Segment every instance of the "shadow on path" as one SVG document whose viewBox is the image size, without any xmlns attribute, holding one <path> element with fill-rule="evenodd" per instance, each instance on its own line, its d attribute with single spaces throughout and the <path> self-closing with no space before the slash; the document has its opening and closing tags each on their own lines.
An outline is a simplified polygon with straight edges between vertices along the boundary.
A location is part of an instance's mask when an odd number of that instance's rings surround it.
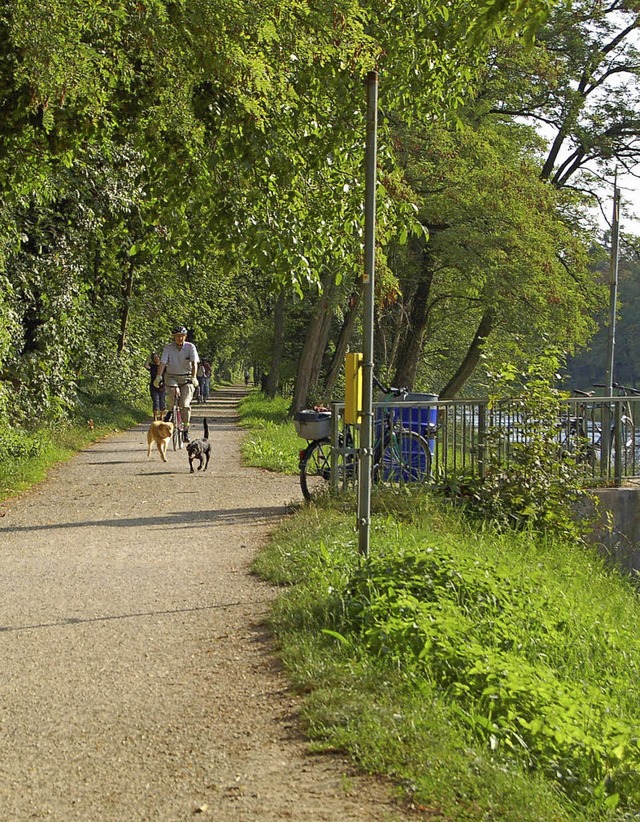
<svg viewBox="0 0 640 822">
<path fill-rule="evenodd" d="M 0 626 L 0 633 L 4 633 L 35 630 L 56 627 L 66 627 L 72 625 L 83 625 L 93 623 L 100 623 L 119 620 L 164 616 L 168 616 L 231 608 L 246 605 L 252 605 L 256 603 L 270 603 L 272 598 L 260 600 L 253 597 L 249 600 L 238 600 L 202 606 L 128 613 L 86 618 L 71 617 L 43 623 L 14 626 Z"/>
<path fill-rule="evenodd" d="M 281 519 L 286 510 L 285 506 L 273 506 L 261 508 L 238 508 L 215 510 L 207 510 L 170 513 L 160 516 L 73 521 L 61 523 L 52 523 L 24 526 L 11 526 L 0 528 L 0 535 L 13 533 L 45 531 L 72 528 L 95 527 L 137 528 L 146 528 L 153 527 L 160 528 L 193 527 L 198 525 L 215 523 L 228 525 L 243 524 L 253 519 L 258 519 L 262 522 L 271 519 L 276 520 Z"/>
</svg>

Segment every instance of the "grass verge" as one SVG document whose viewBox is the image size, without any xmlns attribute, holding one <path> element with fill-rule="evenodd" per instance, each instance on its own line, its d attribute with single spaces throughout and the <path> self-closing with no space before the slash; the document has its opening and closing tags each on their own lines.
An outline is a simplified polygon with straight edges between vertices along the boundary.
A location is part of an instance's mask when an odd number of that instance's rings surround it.
<svg viewBox="0 0 640 822">
<path fill-rule="evenodd" d="M 430 818 L 522 821 L 636 819 L 640 808 L 640 702 L 636 697 L 640 663 L 640 603 L 629 581 L 604 565 L 593 549 L 532 533 L 510 533 L 469 525 L 444 503 L 425 494 L 400 493 L 374 500 L 370 559 L 358 556 L 352 504 L 339 501 L 302 509 L 287 521 L 254 565 L 260 575 L 288 588 L 273 610 L 272 621 L 291 680 L 305 696 L 304 718 L 309 735 L 319 749 L 346 751 L 365 771 L 392 775 L 402 792 Z"/>
<path fill-rule="evenodd" d="M 246 464 L 253 466 L 288 474 L 298 473 L 299 451 L 306 442 L 297 436 L 292 421 L 288 416 L 289 400 L 279 396 L 269 401 L 260 391 L 254 390 L 240 402 L 241 425 L 250 430 L 242 445 L 242 453 Z"/>
</svg>

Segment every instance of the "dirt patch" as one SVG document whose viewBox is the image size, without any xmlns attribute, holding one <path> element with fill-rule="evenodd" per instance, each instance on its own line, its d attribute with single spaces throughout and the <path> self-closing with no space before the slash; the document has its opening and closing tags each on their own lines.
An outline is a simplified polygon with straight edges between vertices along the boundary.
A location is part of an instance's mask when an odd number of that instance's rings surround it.
<svg viewBox="0 0 640 822">
<path fill-rule="evenodd" d="M 156 454 L 146 458 L 146 425 L 103 440 L 52 471 L 49 479 L 24 496 L 3 503 L 0 524 L 0 643 L 3 673 L 0 679 L 0 818 L 10 820 L 185 820 L 197 816 L 219 820 L 396 820 L 408 818 L 383 781 L 355 776 L 347 762 L 335 756 L 309 754 L 297 717 L 299 702 L 280 671 L 262 622 L 277 591 L 250 575 L 249 564 L 291 502 L 300 498 L 297 480 L 241 466 L 239 451 L 241 435 L 234 420 L 241 389 L 218 390 L 206 408 L 214 454 L 207 473 L 189 474 L 186 452 L 170 452 L 165 465 Z M 202 423 L 200 409 L 194 419 L 196 434 Z"/>
</svg>

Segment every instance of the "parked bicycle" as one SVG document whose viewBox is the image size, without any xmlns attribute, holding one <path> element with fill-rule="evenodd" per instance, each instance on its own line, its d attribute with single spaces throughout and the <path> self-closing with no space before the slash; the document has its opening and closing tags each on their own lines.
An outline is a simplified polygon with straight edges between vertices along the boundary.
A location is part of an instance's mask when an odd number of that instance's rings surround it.
<svg viewBox="0 0 640 822">
<path fill-rule="evenodd" d="M 332 458 L 336 465 L 338 487 L 355 480 L 358 468 L 358 449 L 356 445 L 357 429 L 352 425 L 345 425 L 344 431 L 339 433 L 336 454 L 332 456 L 331 432 L 331 412 L 316 409 L 312 412 L 300 412 L 296 417 L 295 423 L 299 435 L 309 441 L 306 448 L 301 450 L 299 465 L 301 490 L 306 500 L 310 501 L 327 492 L 330 486 L 332 477 Z M 372 478 L 374 483 L 393 485 L 428 481 L 431 476 L 432 457 L 428 441 L 419 433 L 404 426 L 391 405 L 382 405 L 374 426 L 373 467 Z M 385 386 L 375 376 L 373 381 L 387 401 L 406 398 L 408 389 Z"/>
</svg>

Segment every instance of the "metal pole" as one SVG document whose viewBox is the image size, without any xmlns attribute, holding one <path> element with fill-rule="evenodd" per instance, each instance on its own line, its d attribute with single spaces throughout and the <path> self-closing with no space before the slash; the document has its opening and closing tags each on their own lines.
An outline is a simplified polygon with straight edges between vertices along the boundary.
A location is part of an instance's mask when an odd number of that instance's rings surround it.
<svg viewBox="0 0 640 822">
<path fill-rule="evenodd" d="M 615 349 L 618 280 L 619 238 L 619 218 L 621 193 L 617 186 L 617 169 L 614 180 L 614 196 L 610 254 L 609 301 L 609 320 L 607 344 L 607 358 L 605 374 L 605 396 L 609 397 L 613 396 Z M 612 415 L 608 406 L 603 406 L 603 456 L 604 464 L 608 466 L 611 452 L 611 437 Z"/>
<path fill-rule="evenodd" d="M 374 323 L 375 247 L 376 177 L 377 145 L 377 118 L 378 74 L 373 70 L 366 77 L 367 98 L 366 151 L 365 194 L 365 219 L 363 289 L 363 374 L 362 415 L 360 449 L 358 495 L 358 522 L 359 550 L 362 555 L 368 555 L 370 531 L 373 431 L 373 367 Z"/>
<path fill-rule="evenodd" d="M 605 386 L 607 396 L 613 396 L 615 345 L 617 302 L 618 277 L 619 233 L 620 192 L 617 186 L 617 171 L 614 186 L 614 199 L 611 240 L 610 263 L 610 276 L 609 280 L 610 292 L 610 298 L 609 303 L 610 315 L 609 319 L 607 356 Z"/>
</svg>

